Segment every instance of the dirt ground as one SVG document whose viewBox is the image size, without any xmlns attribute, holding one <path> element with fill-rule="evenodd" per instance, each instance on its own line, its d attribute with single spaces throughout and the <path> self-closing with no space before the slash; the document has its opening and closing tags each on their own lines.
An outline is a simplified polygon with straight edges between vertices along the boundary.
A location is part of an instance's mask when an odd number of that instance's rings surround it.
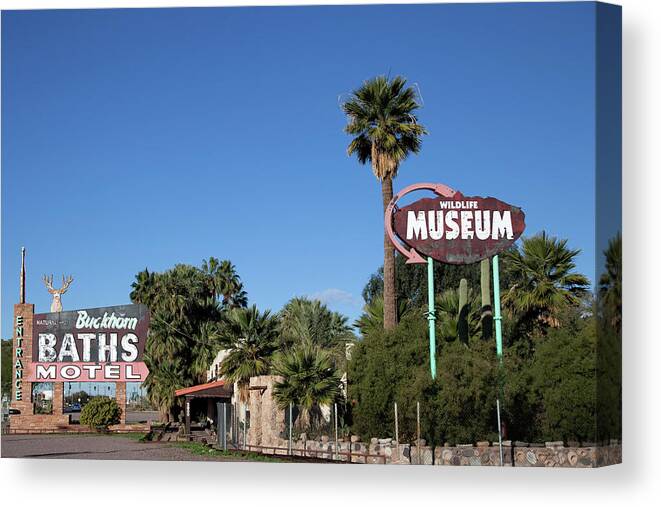
<svg viewBox="0 0 661 507">
<path fill-rule="evenodd" d="M 105 435 L 3 435 L 1 439 L 1 452 L 2 458 L 32 458 L 49 459 L 53 458 L 76 459 L 133 460 L 188 461 L 246 461 L 240 457 L 194 455 L 190 450 L 166 443 L 143 443 L 125 436 Z"/>
</svg>

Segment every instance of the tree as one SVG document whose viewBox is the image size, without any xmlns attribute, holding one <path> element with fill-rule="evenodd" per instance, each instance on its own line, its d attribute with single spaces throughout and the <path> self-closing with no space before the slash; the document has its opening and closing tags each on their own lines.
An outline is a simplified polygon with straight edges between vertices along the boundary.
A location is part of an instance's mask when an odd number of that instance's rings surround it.
<svg viewBox="0 0 661 507">
<path fill-rule="evenodd" d="M 506 270 L 513 283 L 503 294 L 503 305 L 516 315 L 521 321 L 545 327 L 558 327 L 560 323 L 558 317 L 559 312 L 568 306 L 580 305 L 588 290 L 589 280 L 583 275 L 575 272 L 575 258 L 581 250 L 568 248 L 566 239 L 561 240 L 542 232 L 534 236 L 523 239 L 521 247 L 505 252 Z"/>
<path fill-rule="evenodd" d="M 1 360 L 0 362 L 2 367 L 1 374 L 1 391 L 2 395 L 7 394 L 8 398 L 11 399 L 12 389 L 13 359 L 12 355 L 13 351 L 12 344 L 12 340 L 3 340 L 1 342 Z"/>
<path fill-rule="evenodd" d="M 621 330 L 622 308 L 622 239 L 619 233 L 609 241 L 608 248 L 604 251 L 605 259 L 605 271 L 600 275 L 598 293 L 600 302 L 601 310 L 607 322 L 618 330 Z"/>
<path fill-rule="evenodd" d="M 214 299 L 221 297 L 223 308 L 232 308 L 245 307 L 247 304 L 247 296 L 235 267 L 229 260 L 220 261 L 214 257 L 210 257 L 208 261 L 204 260 L 201 269 L 207 279 L 209 290 Z"/>
<path fill-rule="evenodd" d="M 348 135 L 354 136 L 347 150 L 349 156 L 356 155 L 361 164 L 371 163 L 373 173 L 381 183 L 383 214 L 393 196 L 392 180 L 396 177 L 401 162 L 411 153 L 419 153 L 422 135 L 427 133 L 424 127 L 420 125 L 414 113 L 419 107 L 418 98 L 414 88 L 406 85 L 406 80 L 399 75 L 391 79 L 384 76 L 379 76 L 363 83 L 363 85 L 352 93 L 351 97 L 342 107 L 348 119 L 345 131 Z M 384 327 L 393 328 L 397 322 L 397 312 L 395 288 L 395 261 L 394 248 L 384 231 Z"/>
<path fill-rule="evenodd" d="M 251 377 L 270 374 L 272 357 L 278 346 L 278 319 L 270 314 L 270 311 L 260 312 L 254 304 L 248 308 L 239 308 L 231 310 L 228 315 L 222 332 L 224 340 L 229 351 L 228 355 L 221 364 L 219 373 L 229 381 L 238 383 L 239 389 L 242 401 L 246 401 L 248 397 L 247 391 Z"/>
<path fill-rule="evenodd" d="M 346 317 L 337 312 L 332 311 L 318 300 L 312 300 L 305 298 L 292 298 L 279 313 L 279 330 L 281 347 L 286 348 L 294 347 L 302 343 L 310 343 L 330 352 L 336 365 L 344 362 L 347 344 L 355 341 L 355 336 L 351 330 Z"/>
<path fill-rule="evenodd" d="M 594 442 L 596 438 L 597 395 L 596 349 L 597 341 L 594 319 L 576 320 L 575 324 L 549 330 L 548 336 L 537 348 L 530 372 L 529 404 L 537 407 L 536 432 L 531 437 L 538 440 Z"/>
<path fill-rule="evenodd" d="M 162 273 L 151 273 L 147 270 L 136 274 L 136 280 L 132 285 L 131 300 L 149 306 L 151 319 L 150 330 L 145 346 L 144 359 L 150 372 L 144 383 L 149 401 L 159 409 L 163 420 L 172 421 L 181 407 L 181 400 L 176 399 L 174 391 L 206 380 L 206 370 L 222 344 L 220 330 L 224 312 L 209 290 L 209 275 L 195 266 L 180 264 Z"/>
<path fill-rule="evenodd" d="M 302 410 L 297 422 L 299 430 L 306 430 L 310 425 L 314 428 L 321 418 L 321 405 L 331 405 L 339 399 L 341 394 L 341 382 L 333 365 L 333 360 L 330 353 L 309 341 L 305 341 L 276 356 L 273 371 L 276 375 L 280 375 L 282 379 L 274 384 L 274 397 L 280 408 L 285 409 L 291 403 Z"/>
<path fill-rule="evenodd" d="M 384 305 L 382 296 L 375 296 L 363 307 L 363 313 L 356 321 L 355 325 L 363 336 L 377 332 L 384 327 Z M 408 301 L 405 299 L 398 299 L 398 321 L 408 313 L 409 309 Z"/>
<path fill-rule="evenodd" d="M 396 288 L 396 298 L 398 302 L 403 302 L 406 308 L 427 306 L 427 267 L 415 264 L 406 264 L 406 258 L 397 254 L 395 258 Z M 478 264 L 464 265 L 453 265 L 434 262 L 434 277 L 436 281 L 434 288 L 437 295 L 449 288 L 458 288 L 461 278 L 466 278 L 470 286 L 477 287 L 480 283 L 481 272 Z M 363 298 L 368 305 L 375 299 L 383 297 L 383 265 L 371 275 L 362 292 Z M 504 277 L 500 282 L 504 284 L 509 281 Z"/>
<path fill-rule="evenodd" d="M 354 348 L 349 367 L 349 400 L 352 406 L 353 431 L 365 438 L 377 436 L 394 436 L 394 402 L 398 404 L 400 442 L 413 442 L 416 436 L 416 403 L 420 401 L 422 437 L 433 445 L 441 445 L 446 441 L 457 443 L 470 443 L 495 437 L 497 429 L 495 418 L 496 374 L 497 363 L 494 344 L 490 341 L 474 340 L 468 348 L 458 340 L 437 342 L 438 376 L 436 380 L 431 379 L 429 365 L 427 321 L 418 313 L 414 312 L 403 317 L 399 325 L 393 330 L 378 330 L 365 336 Z"/>
<path fill-rule="evenodd" d="M 597 441 L 603 441 L 612 438 L 621 439 L 622 377 L 622 239 L 619 233 L 611 239 L 605 253 L 605 268 L 599 279 L 597 306 L 598 325 L 597 384 Z"/>
</svg>

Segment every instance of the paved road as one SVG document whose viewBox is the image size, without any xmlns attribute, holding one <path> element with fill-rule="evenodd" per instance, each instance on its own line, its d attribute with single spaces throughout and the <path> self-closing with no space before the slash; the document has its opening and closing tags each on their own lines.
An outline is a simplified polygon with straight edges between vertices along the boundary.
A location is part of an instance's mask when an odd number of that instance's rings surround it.
<svg viewBox="0 0 661 507">
<path fill-rule="evenodd" d="M 89 459 L 178 461 L 188 460 L 201 461 L 242 461 L 241 459 L 218 456 L 211 457 L 194 455 L 186 449 L 180 448 L 167 443 L 142 443 L 124 436 L 74 435 L 3 435 L 1 439 L 2 458 L 16 457 L 23 458 L 42 458 Z"/>
</svg>

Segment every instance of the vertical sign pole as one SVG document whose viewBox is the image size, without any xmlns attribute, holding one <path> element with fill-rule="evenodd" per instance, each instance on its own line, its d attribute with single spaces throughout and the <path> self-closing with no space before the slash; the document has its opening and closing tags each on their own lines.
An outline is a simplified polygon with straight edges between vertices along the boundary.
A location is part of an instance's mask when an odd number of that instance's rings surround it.
<svg viewBox="0 0 661 507">
<path fill-rule="evenodd" d="M 398 419 L 398 409 L 397 402 L 394 402 L 394 406 L 395 426 L 395 440 L 399 445 L 399 440 Z"/>
<path fill-rule="evenodd" d="M 222 434 L 223 428 L 221 416 L 222 411 L 221 406 L 221 402 L 217 402 L 216 404 L 217 414 L 216 429 L 217 433 L 217 445 L 222 448 Z"/>
<path fill-rule="evenodd" d="M 223 422 L 222 427 L 223 431 L 222 436 L 222 445 L 223 451 L 227 451 L 227 427 L 226 429 L 227 423 L 227 403 L 224 402 L 222 405 L 223 407 Z"/>
<path fill-rule="evenodd" d="M 417 449 L 417 463 L 418 465 L 422 464 L 421 459 L 421 446 L 420 423 L 420 402 L 418 401 L 416 406 L 417 428 L 417 441 L 416 445 Z"/>
<path fill-rule="evenodd" d="M 25 267 L 25 247 L 21 247 L 21 262 L 20 285 L 20 304 L 25 304 L 26 299 L 25 296 L 25 280 L 26 276 Z"/>
<path fill-rule="evenodd" d="M 293 413 L 293 402 L 290 402 L 289 407 L 289 438 L 288 447 L 289 455 L 292 455 L 292 433 L 293 419 L 292 421 Z"/>
<path fill-rule="evenodd" d="M 428 311 L 429 333 L 429 340 L 430 362 L 432 380 L 436 378 L 436 351 L 435 328 L 435 311 L 434 288 L 433 260 L 431 256 L 427 258 L 428 278 Z"/>
<path fill-rule="evenodd" d="M 338 440 L 338 420 L 337 403 L 334 403 L 335 428 L 335 459 L 336 461 L 339 457 Z"/>
<path fill-rule="evenodd" d="M 499 445 L 500 465 L 503 466 L 504 462 L 503 458 L 502 435 L 501 415 L 500 406 L 500 400 L 502 393 L 502 383 L 501 379 L 502 375 L 503 359 L 502 332 L 502 323 L 500 299 L 499 274 L 499 262 L 498 255 L 494 255 L 492 262 L 493 263 L 494 307 L 494 317 L 498 363 L 498 385 L 497 408 L 497 417 L 498 429 Z"/>
</svg>

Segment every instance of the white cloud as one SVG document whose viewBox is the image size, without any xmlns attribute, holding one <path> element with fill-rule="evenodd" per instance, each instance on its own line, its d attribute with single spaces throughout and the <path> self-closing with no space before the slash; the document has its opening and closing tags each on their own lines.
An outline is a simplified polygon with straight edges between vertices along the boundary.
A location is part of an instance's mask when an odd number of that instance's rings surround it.
<svg viewBox="0 0 661 507">
<path fill-rule="evenodd" d="M 310 298 L 318 300 L 323 303 L 329 305 L 341 304 L 360 308 L 362 307 L 362 301 L 349 292 L 336 288 L 329 288 L 320 292 L 309 295 Z"/>
</svg>

